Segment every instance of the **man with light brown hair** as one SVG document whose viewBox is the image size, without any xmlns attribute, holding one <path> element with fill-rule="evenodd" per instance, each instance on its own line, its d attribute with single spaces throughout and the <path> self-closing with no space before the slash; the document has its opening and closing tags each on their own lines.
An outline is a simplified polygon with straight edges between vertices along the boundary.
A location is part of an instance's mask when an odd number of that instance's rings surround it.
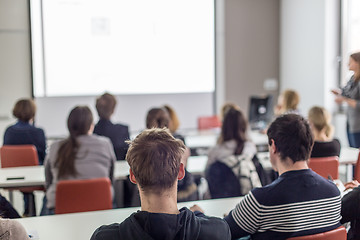
<svg viewBox="0 0 360 240">
<path fill-rule="evenodd" d="M 187 208 L 177 209 L 177 181 L 183 178 L 185 173 L 184 166 L 181 162 L 181 158 L 185 150 L 185 146 L 181 140 L 175 139 L 167 129 L 152 128 L 144 131 L 135 138 L 131 143 L 126 158 L 130 166 L 130 180 L 138 186 L 141 200 L 141 211 L 134 213 L 120 224 L 116 223 L 111 225 L 103 226 L 97 229 L 92 236 L 91 240 L 132 239 L 199 239 L 231 239 L 229 228 L 226 222 L 222 219 L 211 217 L 207 217 L 198 211 L 194 213 Z"/>
</svg>

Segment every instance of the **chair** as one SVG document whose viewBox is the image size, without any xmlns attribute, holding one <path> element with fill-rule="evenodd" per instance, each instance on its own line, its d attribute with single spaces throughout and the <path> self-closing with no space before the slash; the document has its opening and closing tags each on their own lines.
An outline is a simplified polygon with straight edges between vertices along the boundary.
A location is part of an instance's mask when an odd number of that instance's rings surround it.
<svg viewBox="0 0 360 240">
<path fill-rule="evenodd" d="M 357 161 L 355 166 L 354 179 L 358 181 L 359 183 L 360 181 L 360 152 L 359 152 Z"/>
<path fill-rule="evenodd" d="M 216 115 L 212 116 L 207 116 L 199 117 L 198 120 L 198 128 L 199 130 L 203 130 L 215 128 L 221 127 L 221 122 L 218 117 L 219 116 Z"/>
<path fill-rule="evenodd" d="M 112 209 L 112 203 L 111 184 L 109 178 L 99 178 L 95 179 L 69 180 L 62 181 L 58 181 L 56 189 L 56 196 L 55 213 L 59 214 L 81 212 L 103 210 Z"/>
<path fill-rule="evenodd" d="M 208 182 L 210 193 L 212 199 L 219 198 L 224 198 L 241 196 L 241 187 L 239 181 L 235 175 L 229 167 L 225 164 L 221 162 L 217 161 L 210 165 L 209 169 L 206 174 L 206 179 Z"/>
<path fill-rule="evenodd" d="M 337 156 L 331 156 L 333 157 L 328 157 L 310 158 L 308 164 L 309 168 L 310 168 L 315 172 L 321 176 L 327 179 L 329 178 L 329 176 L 333 179 L 338 179 L 339 177 L 339 170 L 338 172 L 339 164 L 339 160 Z"/>
<path fill-rule="evenodd" d="M 38 156 L 36 148 L 34 145 L 5 145 L 0 148 L 1 168 L 21 167 L 30 166 L 38 166 L 39 164 Z M 12 190 L 18 190 L 24 193 L 33 193 L 34 190 L 44 191 L 44 187 L 23 187 L 19 188 L 7 188 L 10 192 L 9 197 L 10 202 L 13 203 L 13 199 Z M 35 209 L 32 209 L 34 205 L 33 199 L 31 196 L 29 199 L 29 207 L 30 205 L 29 214 L 31 215 L 35 214 Z"/>
<path fill-rule="evenodd" d="M 0 148 L 1 159 L 1 167 L 4 168 L 14 167 L 27 166 L 35 166 L 39 165 L 38 157 L 36 147 L 33 145 L 5 145 Z"/>
<path fill-rule="evenodd" d="M 347 238 L 347 234 L 346 230 L 344 226 L 341 226 L 333 230 L 326 232 L 312 235 L 304 236 L 289 238 L 286 240 L 346 240 Z"/>
</svg>

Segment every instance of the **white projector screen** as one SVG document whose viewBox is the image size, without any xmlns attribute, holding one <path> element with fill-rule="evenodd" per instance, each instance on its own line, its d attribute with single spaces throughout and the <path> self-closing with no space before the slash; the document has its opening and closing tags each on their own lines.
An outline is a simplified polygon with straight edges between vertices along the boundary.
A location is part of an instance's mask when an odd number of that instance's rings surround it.
<svg viewBox="0 0 360 240">
<path fill-rule="evenodd" d="M 78 96 L 92 96 L 101 94 L 106 91 L 119 95 L 125 94 L 194 93 L 212 93 L 215 88 L 215 45 L 214 0 L 31 0 L 31 22 L 33 78 L 33 91 L 35 97 Z"/>
</svg>

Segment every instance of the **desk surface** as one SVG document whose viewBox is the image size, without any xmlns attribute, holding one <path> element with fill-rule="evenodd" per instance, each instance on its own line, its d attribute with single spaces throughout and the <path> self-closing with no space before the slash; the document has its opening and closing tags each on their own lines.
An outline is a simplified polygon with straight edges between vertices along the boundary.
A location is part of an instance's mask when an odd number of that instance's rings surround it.
<svg viewBox="0 0 360 240">
<path fill-rule="evenodd" d="M 0 188 L 18 187 L 31 186 L 42 186 L 45 184 L 44 167 L 42 166 L 36 166 L 34 167 L 3 168 L 5 169 L 0 168 Z M 188 158 L 187 169 L 191 173 L 199 175 L 203 174 L 205 169 L 207 160 L 207 156 L 192 156 Z M 351 164 L 356 164 L 359 152 L 358 148 L 342 147 L 341 152 L 339 160 L 340 164 L 346 165 Z M 125 179 L 129 172 L 129 164 L 125 161 L 117 161 L 115 165 L 114 178 L 120 180 Z M 269 153 L 267 152 L 257 153 L 257 155 L 264 168 L 272 168 L 269 160 Z M 16 178 L 9 181 L 7 178 Z M 15 179 L 20 177 L 23 177 L 23 179 Z"/>
<path fill-rule="evenodd" d="M 32 167 L 27 167 L 5 168 L 0 168 L 0 188 L 18 187 L 33 186 L 45 186 L 45 179 L 44 166 L 34 166 Z M 202 174 L 205 168 L 207 160 L 207 156 L 195 156 L 193 157 L 189 157 L 187 167 L 188 171 L 194 174 Z M 125 161 L 118 161 L 115 163 L 114 178 L 120 180 L 125 179 L 129 173 L 129 164 Z"/>
<path fill-rule="evenodd" d="M 190 132 L 185 135 L 184 136 L 187 147 L 192 148 L 196 148 L 203 147 L 207 148 L 215 146 L 219 135 L 219 131 L 213 131 L 210 130 L 206 131 L 198 131 Z M 263 134 L 257 131 L 249 131 L 249 138 L 257 145 L 267 145 L 268 141 L 268 138 L 266 134 Z"/>
<path fill-rule="evenodd" d="M 90 239 L 91 236 L 95 229 L 102 225 L 117 222 L 121 222 L 131 214 L 140 208 L 125 208 L 123 209 L 118 209 L 101 211 L 80 213 L 49 216 L 24 218 L 18 220 L 25 228 L 29 232 L 36 231 L 38 234 L 41 240 L 65 240 L 63 239 L 72 240 L 77 240 Z M 196 203 L 203 209 L 207 215 L 221 217 L 235 207 L 240 201 L 241 197 L 235 198 L 207 200 L 191 202 L 179 203 L 178 206 L 180 208 L 184 206 L 189 207 Z"/>
</svg>

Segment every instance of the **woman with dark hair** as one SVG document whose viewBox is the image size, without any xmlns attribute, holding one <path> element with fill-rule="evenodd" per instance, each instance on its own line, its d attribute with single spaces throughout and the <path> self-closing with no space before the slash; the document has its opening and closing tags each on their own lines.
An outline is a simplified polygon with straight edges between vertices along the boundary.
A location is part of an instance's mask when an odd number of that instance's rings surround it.
<svg viewBox="0 0 360 240">
<path fill-rule="evenodd" d="M 35 146 L 37 151 L 38 156 L 39 164 L 42 165 L 45 157 L 46 145 L 46 140 L 45 135 L 43 129 L 34 126 L 34 119 L 36 111 L 36 105 L 32 99 L 19 99 L 16 103 L 13 109 L 13 116 L 17 118 L 17 123 L 7 128 L 4 135 L 3 145 L 23 145 L 30 144 Z M 35 215 L 36 211 L 35 206 L 34 193 L 24 193 L 24 211 L 23 215 L 28 217 L 30 213 L 31 215 L 30 208 L 33 208 L 32 214 Z M 30 202 L 32 202 L 32 206 L 30 206 Z"/>
<path fill-rule="evenodd" d="M 243 114 L 237 107 L 229 106 L 224 115 L 221 132 L 217 145 L 210 150 L 208 156 L 208 160 L 205 173 L 209 184 L 209 187 L 212 198 L 233 197 L 247 194 L 252 188 L 262 186 L 259 176 L 258 171 L 263 173 L 263 170 L 256 156 L 256 147 L 254 143 L 247 140 L 247 122 Z"/>
<path fill-rule="evenodd" d="M 360 148 L 360 52 L 350 54 L 349 63 L 349 70 L 354 72 L 354 73 L 346 85 L 346 86 L 341 89 L 335 89 L 331 91 L 336 95 L 336 100 L 335 98 L 336 103 L 341 104 L 344 102 L 348 105 L 347 112 L 347 133 L 350 147 Z"/>
<path fill-rule="evenodd" d="M 62 141 L 57 142 L 51 145 L 49 153 L 45 161 L 45 173 L 47 190 L 46 195 L 47 200 L 44 215 L 50 214 L 54 214 L 55 204 L 56 186 L 58 181 L 62 180 L 81 179 L 87 179 L 109 177 L 112 181 L 114 168 L 114 163 L 116 159 L 114 151 L 111 142 L 108 138 L 92 134 L 94 126 L 92 113 L 87 106 L 76 106 L 70 113 L 67 123 L 68 129 L 70 134 L 68 138 Z"/>
<path fill-rule="evenodd" d="M 111 139 L 117 160 L 124 160 L 128 149 L 128 145 L 124 142 L 129 139 L 129 130 L 127 125 L 120 124 L 116 124 L 112 123 L 110 119 L 114 112 L 116 104 L 116 99 L 112 94 L 106 93 L 99 97 L 96 101 L 96 109 L 100 118 L 94 129 L 94 134 L 107 137 Z"/>
<path fill-rule="evenodd" d="M 224 117 L 222 125 L 221 133 L 216 146 L 210 149 L 208 156 L 207 168 L 209 166 L 217 160 L 233 155 L 247 154 L 254 156 L 256 153 L 256 145 L 252 142 L 247 139 L 247 131 L 248 125 L 246 120 L 242 112 L 237 108 L 231 108 L 226 111 Z"/>
</svg>

